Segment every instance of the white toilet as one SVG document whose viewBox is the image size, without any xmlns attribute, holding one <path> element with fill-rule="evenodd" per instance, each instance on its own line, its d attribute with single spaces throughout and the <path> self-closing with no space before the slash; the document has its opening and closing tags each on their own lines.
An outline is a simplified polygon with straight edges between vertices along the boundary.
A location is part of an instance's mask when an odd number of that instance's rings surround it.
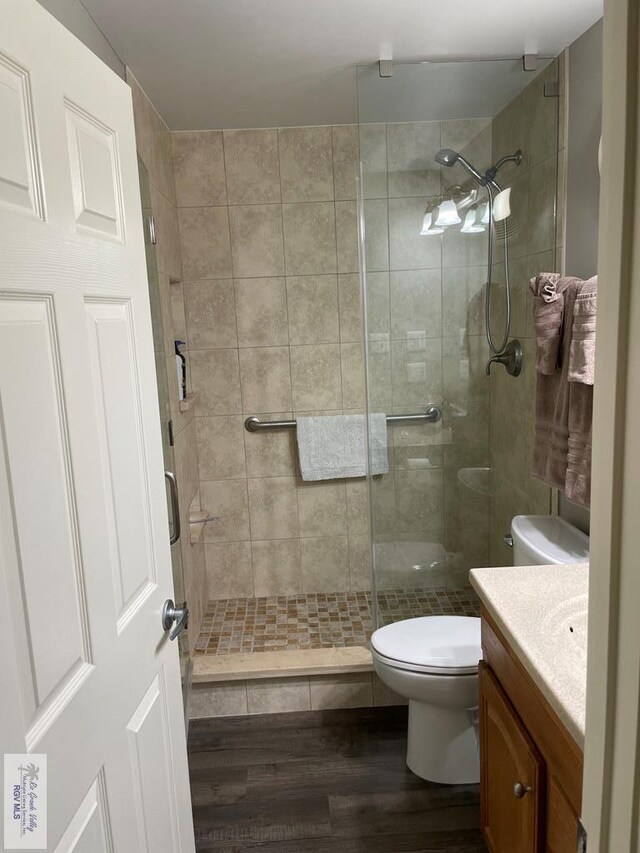
<svg viewBox="0 0 640 853">
<path fill-rule="evenodd" d="M 379 628 L 372 635 L 371 646 L 374 668 L 383 682 L 409 702 L 407 765 L 417 775 L 429 781 L 450 784 L 479 782 L 478 723 L 478 663 L 482 656 L 479 618 L 456 616 L 425 616 L 401 621 Z M 534 565 L 584 562 L 588 560 L 588 537 L 561 519 L 550 516 L 516 516 L 512 523 L 514 565 Z"/>
</svg>

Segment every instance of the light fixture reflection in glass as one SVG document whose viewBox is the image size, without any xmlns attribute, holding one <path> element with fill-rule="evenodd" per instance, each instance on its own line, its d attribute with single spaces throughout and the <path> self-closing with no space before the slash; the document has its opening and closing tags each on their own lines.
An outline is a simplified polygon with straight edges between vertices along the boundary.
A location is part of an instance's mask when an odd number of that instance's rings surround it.
<svg viewBox="0 0 640 853">
<path fill-rule="evenodd" d="M 458 224 L 462 221 L 458 214 L 456 205 L 453 200 L 443 200 L 438 209 L 438 215 L 435 221 L 435 226 L 440 228 Z"/>
<path fill-rule="evenodd" d="M 461 233 L 479 233 L 484 232 L 485 228 L 482 224 L 477 224 L 476 222 L 477 210 L 472 209 L 467 212 L 464 223 L 461 229 Z"/>
<path fill-rule="evenodd" d="M 423 220 L 422 228 L 420 232 L 420 236 L 440 234 L 444 233 L 444 229 L 436 227 L 433 223 L 434 215 L 435 211 L 426 211 Z"/>
<path fill-rule="evenodd" d="M 478 207 L 476 215 L 476 224 L 485 226 L 489 224 L 489 207 L 487 201 Z"/>
</svg>

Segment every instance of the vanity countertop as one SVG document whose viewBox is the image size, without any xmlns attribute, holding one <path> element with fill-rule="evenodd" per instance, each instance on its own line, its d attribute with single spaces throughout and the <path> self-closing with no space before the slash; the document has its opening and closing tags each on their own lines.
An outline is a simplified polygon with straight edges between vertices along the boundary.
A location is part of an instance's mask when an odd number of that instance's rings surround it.
<svg viewBox="0 0 640 853">
<path fill-rule="evenodd" d="M 584 745 L 586 685 L 588 581 L 588 564 L 571 565 L 525 566 L 473 569 L 470 574 L 470 579 L 484 606 L 527 671 L 581 749 Z"/>
</svg>

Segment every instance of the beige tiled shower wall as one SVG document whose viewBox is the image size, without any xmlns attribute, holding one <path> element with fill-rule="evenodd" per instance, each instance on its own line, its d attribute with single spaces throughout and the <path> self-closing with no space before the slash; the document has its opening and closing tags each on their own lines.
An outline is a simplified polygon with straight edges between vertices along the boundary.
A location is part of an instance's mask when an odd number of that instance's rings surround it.
<svg viewBox="0 0 640 853">
<path fill-rule="evenodd" d="M 163 439 L 166 465 L 174 465 L 178 483 L 182 538 L 172 548 L 173 572 L 182 570 L 184 578 L 184 592 L 192 615 L 189 621 L 189 646 L 192 651 L 197 639 L 208 596 L 208 587 L 204 561 L 204 547 L 202 543 L 191 544 L 189 534 L 189 509 L 199 507 L 199 493 L 196 426 L 193 411 L 183 413 L 179 411 L 174 349 L 174 340 L 185 336 L 182 279 L 182 262 L 176 210 L 176 199 L 170 131 L 132 75 L 128 71 L 127 78 L 132 90 L 136 137 L 138 153 L 149 173 L 151 198 L 143 201 L 143 206 L 150 204 L 156 227 L 156 265 L 150 264 L 150 274 L 155 274 L 157 264 L 158 286 L 153 281 L 149 292 L 159 294 L 159 305 L 152 298 L 151 310 L 158 313 L 154 319 L 154 344 L 158 375 L 162 378 L 162 367 L 167 371 L 169 393 L 168 410 L 163 419 L 164 428 L 168 419 L 172 418 L 174 437 L 173 460 L 165 432 Z M 161 392 L 161 406 L 166 403 Z M 176 595 L 180 584 L 176 581 Z"/>
<path fill-rule="evenodd" d="M 521 147 L 524 160 L 519 167 L 505 167 L 498 178 L 504 186 L 511 186 L 512 232 L 509 244 L 513 309 L 511 335 L 521 341 L 524 353 L 522 374 L 514 379 L 500 367 L 494 367 L 491 378 L 491 465 L 493 476 L 493 494 L 491 518 L 491 564 L 510 565 L 513 555 L 502 539 L 510 530 L 511 518 L 517 514 L 547 514 L 550 509 L 551 489 L 531 476 L 532 454 L 535 423 L 535 342 L 533 334 L 532 305 L 529 280 L 539 272 L 561 271 L 564 224 L 563 196 L 565 151 L 564 136 L 564 56 L 561 56 L 531 82 L 493 121 L 493 162 Z M 503 288 L 496 288 L 492 316 L 497 338 L 503 322 Z M 544 84 L 558 80 L 560 97 L 545 97 Z M 494 267 L 494 281 L 504 282 L 503 268 L 498 263 Z M 560 201 L 555 219 L 556 197 Z"/>
<path fill-rule="evenodd" d="M 442 235 L 419 236 L 425 208 L 457 185 L 466 193 L 476 186 L 462 167 L 441 168 L 434 158 L 441 147 L 452 147 L 486 168 L 491 158 L 491 126 L 488 117 L 458 120 L 362 125 L 360 140 L 363 180 L 366 243 L 369 389 L 372 409 L 400 413 L 424 411 L 430 402 L 440 405 L 444 416 L 439 424 L 395 425 L 389 429 L 390 472 L 372 482 L 373 531 L 378 589 L 466 585 L 469 567 L 489 564 L 489 384 L 484 373 L 485 353 L 482 317 L 482 297 L 486 271 L 486 233 L 464 234 L 455 225 Z"/>
<path fill-rule="evenodd" d="M 191 383 L 198 396 L 195 410 L 201 505 L 215 517 L 204 529 L 204 550 L 211 598 L 368 589 L 371 583 L 366 482 L 362 480 L 303 483 L 299 476 L 293 431 L 251 434 L 242 425 L 248 414 L 268 419 L 292 418 L 302 414 L 362 412 L 365 406 L 358 266 L 355 180 L 358 158 L 358 134 L 356 125 L 276 129 L 182 132 L 172 134 Z"/>
</svg>

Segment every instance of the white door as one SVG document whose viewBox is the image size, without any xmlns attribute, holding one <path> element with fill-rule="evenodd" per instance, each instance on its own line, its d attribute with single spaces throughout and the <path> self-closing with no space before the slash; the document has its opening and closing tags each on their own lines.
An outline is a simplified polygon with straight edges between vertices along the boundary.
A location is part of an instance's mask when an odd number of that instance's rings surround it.
<svg viewBox="0 0 640 853">
<path fill-rule="evenodd" d="M 161 627 L 161 608 L 172 592 L 168 528 L 131 99 L 128 87 L 33 0 L 0 0 L 0 442 L 0 732 L 2 753 L 46 754 L 48 767 L 48 851 L 181 853 L 194 850 L 177 647 Z"/>
</svg>

